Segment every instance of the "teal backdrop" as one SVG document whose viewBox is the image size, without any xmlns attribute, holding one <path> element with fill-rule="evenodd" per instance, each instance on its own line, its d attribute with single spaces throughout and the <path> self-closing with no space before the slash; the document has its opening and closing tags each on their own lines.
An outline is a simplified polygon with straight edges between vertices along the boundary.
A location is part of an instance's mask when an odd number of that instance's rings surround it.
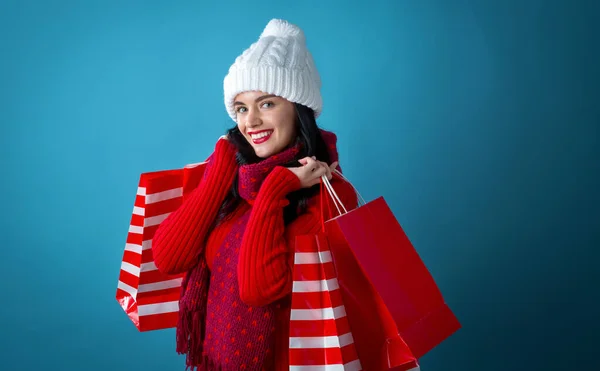
<svg viewBox="0 0 600 371">
<path fill-rule="evenodd" d="M 284 18 L 303 27 L 323 81 L 324 112 L 318 121 L 322 127 L 337 132 L 343 170 L 367 200 L 384 195 L 464 327 L 421 360 L 423 371 L 454 370 L 466 371 L 600 369 L 597 354 L 599 325 L 598 268 L 600 240 L 600 109 L 597 1 L 263 1 L 3 1 L 0 5 L 1 232 L 0 237 L 0 369 L 8 371 L 33 370 L 144 371 L 184 370 L 184 357 L 176 355 L 174 330 L 139 333 L 114 299 L 122 255 L 140 173 L 178 167 L 205 159 L 219 136 L 233 123 L 225 113 L 221 83 L 232 61 L 255 40 L 271 18 Z"/>
</svg>

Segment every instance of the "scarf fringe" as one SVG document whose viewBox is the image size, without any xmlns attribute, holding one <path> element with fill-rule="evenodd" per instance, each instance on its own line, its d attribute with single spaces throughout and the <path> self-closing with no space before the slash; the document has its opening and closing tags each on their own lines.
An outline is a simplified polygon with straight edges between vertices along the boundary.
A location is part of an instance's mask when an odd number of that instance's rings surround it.
<svg viewBox="0 0 600 371">
<path fill-rule="evenodd" d="M 208 363 L 203 351 L 204 350 L 203 343 L 204 336 L 205 314 L 204 310 L 187 313 L 180 312 L 179 322 L 176 335 L 176 348 L 177 354 L 186 354 L 186 371 L 188 368 L 193 371 L 194 369 L 210 371 L 215 370 L 214 366 L 207 368 Z"/>
<path fill-rule="evenodd" d="M 222 367 L 211 360 L 206 356 L 202 356 L 197 364 L 188 364 L 186 367 L 186 371 L 189 369 L 191 371 L 231 371 L 231 369 L 222 368 Z M 263 366 L 260 371 L 268 371 Z"/>
<path fill-rule="evenodd" d="M 202 260 L 199 272 L 194 272 L 201 277 L 201 286 L 194 290 L 198 296 L 198 301 L 188 302 L 185 294 L 183 293 L 188 284 L 193 285 L 195 280 L 190 279 L 191 275 L 187 275 L 185 285 L 182 285 L 182 297 L 179 304 L 180 308 L 178 321 L 176 329 L 176 353 L 186 355 L 186 369 L 191 368 L 192 371 L 197 368 L 199 364 L 204 363 L 204 343 L 206 316 L 206 301 L 208 294 L 208 281 L 210 275 L 204 261 Z"/>
<path fill-rule="evenodd" d="M 208 357 L 204 356 L 202 358 L 202 362 L 199 367 L 201 367 L 197 370 L 206 371 L 224 371 L 220 366 L 211 361 Z"/>
</svg>

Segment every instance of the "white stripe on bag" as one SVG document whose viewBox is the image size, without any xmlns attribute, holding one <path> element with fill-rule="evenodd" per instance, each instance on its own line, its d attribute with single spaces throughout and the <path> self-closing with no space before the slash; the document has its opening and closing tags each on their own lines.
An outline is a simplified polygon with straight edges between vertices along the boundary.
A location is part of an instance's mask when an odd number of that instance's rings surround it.
<svg viewBox="0 0 600 371">
<path fill-rule="evenodd" d="M 290 365 L 289 370 L 292 371 L 358 371 L 362 370 L 362 368 L 359 360 L 356 360 L 343 365 L 338 364 L 334 365 L 326 365 L 304 366 L 296 366 Z"/>
<path fill-rule="evenodd" d="M 340 306 L 335 308 L 309 309 L 292 309 L 291 311 L 290 320 L 306 321 L 317 320 L 323 320 L 338 319 L 346 316 L 346 314 L 344 306 Z"/>
<path fill-rule="evenodd" d="M 143 253 L 142 252 L 142 245 L 136 244 L 126 243 L 125 250 L 129 251 L 139 254 Z"/>
<path fill-rule="evenodd" d="M 145 272 L 157 270 L 157 268 L 154 262 L 148 262 L 150 263 L 145 263 L 141 264 L 140 270 L 141 272 Z"/>
<path fill-rule="evenodd" d="M 164 214 L 152 217 L 148 217 L 144 219 L 144 227 L 149 227 L 158 225 L 168 217 L 170 213 L 165 213 L 167 214 Z"/>
<path fill-rule="evenodd" d="M 118 284 L 118 289 L 120 289 L 128 293 L 131 297 L 135 299 L 137 295 L 137 290 L 131 286 L 130 286 L 126 284 L 121 281 L 119 281 Z"/>
<path fill-rule="evenodd" d="M 183 188 L 175 188 L 177 189 L 172 189 L 165 191 L 152 194 L 146 195 L 146 204 L 150 204 L 159 202 L 175 198 L 180 197 L 183 195 Z"/>
<path fill-rule="evenodd" d="M 295 253 L 295 264 L 315 264 L 331 262 L 332 258 L 330 251 L 323 251 L 325 252 L 311 253 Z"/>
<path fill-rule="evenodd" d="M 340 347 L 344 347 L 354 343 L 354 341 L 351 333 L 350 332 L 340 336 L 339 339 L 340 343 Z"/>
<path fill-rule="evenodd" d="M 360 364 L 360 360 L 357 359 L 357 360 L 350 362 L 346 363 L 346 371 L 358 371 L 362 370 L 362 365 Z"/>
<path fill-rule="evenodd" d="M 139 305 L 138 308 L 138 312 L 140 316 L 159 314 L 177 312 L 179 309 L 178 301 L 171 301 L 169 302 L 159 303 L 155 304 Z"/>
<path fill-rule="evenodd" d="M 325 336 L 321 337 L 291 337 L 289 343 L 289 349 L 316 349 L 335 348 L 339 348 L 340 344 L 337 336 Z"/>
<path fill-rule="evenodd" d="M 143 234 L 143 227 L 130 225 L 129 232 L 129 233 L 138 234 Z"/>
<path fill-rule="evenodd" d="M 133 214 L 141 216 L 144 216 L 145 212 L 145 209 L 142 207 L 134 206 L 133 213 Z"/>
<path fill-rule="evenodd" d="M 303 366 L 296 366 L 290 365 L 289 368 L 290 371 L 346 371 L 346 369 L 344 365 L 339 364 L 335 364 L 333 365 L 325 365 Z"/>
<path fill-rule="evenodd" d="M 290 337 L 289 347 L 295 349 L 314 349 L 337 348 L 344 347 L 348 345 L 353 343 L 353 339 L 351 333 L 347 333 L 347 334 L 339 336 L 304 337 Z"/>
<path fill-rule="evenodd" d="M 314 292 L 333 291 L 339 288 L 337 277 L 329 280 L 309 281 L 293 281 L 293 292 L 297 293 L 310 292 Z"/>
<path fill-rule="evenodd" d="M 345 365 L 345 371 L 361 371 L 362 369 L 362 367 L 359 359 L 354 361 L 350 362 Z"/>
<path fill-rule="evenodd" d="M 179 278 L 150 284 L 143 284 L 139 286 L 138 291 L 138 293 L 155 291 L 167 289 L 178 287 L 182 286 L 181 285 L 182 278 Z"/>
<path fill-rule="evenodd" d="M 142 242 L 142 245 L 137 244 L 133 244 L 127 243 L 125 249 L 126 250 L 132 251 L 141 254 L 143 250 L 148 250 L 152 248 L 152 240 L 146 240 Z M 131 225 L 130 227 L 130 233 L 131 231 Z M 142 232 L 138 233 L 141 234 L 141 233 Z M 143 227 L 138 227 L 141 228 Z"/>
<path fill-rule="evenodd" d="M 138 187 L 137 194 L 137 195 L 142 196 L 146 196 L 146 188 L 144 187 Z"/>
<path fill-rule="evenodd" d="M 136 276 L 137 277 L 139 277 L 140 272 L 140 268 L 132 264 L 123 261 L 121 265 L 121 270 L 122 270 Z"/>
</svg>

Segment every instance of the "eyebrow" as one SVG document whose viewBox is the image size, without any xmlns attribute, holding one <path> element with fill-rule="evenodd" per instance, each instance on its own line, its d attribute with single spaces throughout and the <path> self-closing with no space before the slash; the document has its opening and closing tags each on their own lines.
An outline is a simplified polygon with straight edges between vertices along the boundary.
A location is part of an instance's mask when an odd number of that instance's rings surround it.
<svg viewBox="0 0 600 371">
<path fill-rule="evenodd" d="M 277 97 L 276 95 L 271 94 L 267 95 L 261 96 L 255 99 L 256 104 L 257 103 L 265 99 Z M 237 101 L 233 103 L 234 106 L 239 105 L 245 105 L 245 103 L 239 101 Z"/>
</svg>

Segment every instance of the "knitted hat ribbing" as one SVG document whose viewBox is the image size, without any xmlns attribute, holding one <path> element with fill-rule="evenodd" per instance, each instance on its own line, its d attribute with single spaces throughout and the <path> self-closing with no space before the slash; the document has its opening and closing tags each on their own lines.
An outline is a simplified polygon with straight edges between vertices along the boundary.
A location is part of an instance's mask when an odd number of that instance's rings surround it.
<svg viewBox="0 0 600 371">
<path fill-rule="evenodd" d="M 224 97 L 226 109 L 231 118 L 236 122 L 236 115 L 233 105 L 233 101 L 238 94 L 247 91 L 260 91 L 282 97 L 292 102 L 301 104 L 312 108 L 315 112 L 315 119 L 322 113 L 322 98 L 320 93 L 321 81 L 312 56 L 306 46 L 305 35 L 300 28 L 283 20 L 273 19 L 267 25 L 257 41 L 237 57 L 224 80 Z"/>
</svg>

